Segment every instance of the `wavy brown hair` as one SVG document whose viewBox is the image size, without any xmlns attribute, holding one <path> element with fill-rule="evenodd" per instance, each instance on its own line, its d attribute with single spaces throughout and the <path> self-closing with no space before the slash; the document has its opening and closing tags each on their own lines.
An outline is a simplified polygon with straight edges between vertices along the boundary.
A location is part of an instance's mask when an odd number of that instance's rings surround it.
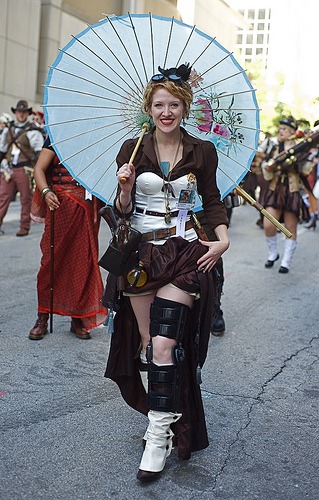
<svg viewBox="0 0 319 500">
<path fill-rule="evenodd" d="M 192 103 L 193 95 L 190 85 L 186 82 L 182 82 L 181 84 L 177 84 L 169 80 L 166 79 L 158 83 L 154 83 L 150 81 L 147 85 L 144 91 L 142 109 L 144 113 L 150 115 L 153 97 L 155 91 L 160 88 L 164 88 L 166 90 L 176 98 L 181 99 L 184 104 L 184 113 L 183 118 L 187 118 L 189 115 L 191 103 Z"/>
</svg>

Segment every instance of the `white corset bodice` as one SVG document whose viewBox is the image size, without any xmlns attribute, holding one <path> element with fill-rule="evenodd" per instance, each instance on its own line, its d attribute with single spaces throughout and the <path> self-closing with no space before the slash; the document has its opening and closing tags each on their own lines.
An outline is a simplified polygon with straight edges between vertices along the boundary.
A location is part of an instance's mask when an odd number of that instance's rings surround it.
<svg viewBox="0 0 319 500">
<path fill-rule="evenodd" d="M 142 233 L 148 232 L 154 229 L 158 229 L 176 226 L 177 217 L 172 217 L 170 225 L 165 223 L 164 216 L 166 212 L 165 205 L 165 201 L 163 189 L 163 182 L 168 183 L 162 177 L 152 172 L 144 172 L 137 177 L 136 182 L 136 193 L 135 204 L 138 209 L 146 210 L 154 212 L 162 213 L 164 217 L 158 216 L 153 216 L 141 213 L 134 213 L 131 218 L 131 225 Z M 188 176 L 186 175 L 169 182 L 173 192 L 169 194 L 169 204 L 171 212 L 178 211 L 177 203 L 182 189 L 187 189 L 188 185 Z M 185 232 L 185 239 L 191 241 L 197 238 L 195 231 L 191 229 Z M 163 241 L 153 243 L 163 243 Z"/>
</svg>

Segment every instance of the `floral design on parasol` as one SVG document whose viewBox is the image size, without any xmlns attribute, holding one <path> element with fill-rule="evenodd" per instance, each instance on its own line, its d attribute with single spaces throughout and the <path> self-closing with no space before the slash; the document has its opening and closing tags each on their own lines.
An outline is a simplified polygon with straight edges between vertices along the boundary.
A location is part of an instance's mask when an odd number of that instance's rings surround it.
<svg viewBox="0 0 319 500">
<path fill-rule="evenodd" d="M 149 14 L 133 15 L 128 14 L 120 17 L 109 17 L 89 27 L 73 38 L 59 54 L 49 71 L 45 86 L 43 107 L 50 140 L 60 160 L 70 172 L 87 190 L 107 203 L 112 203 L 117 185 L 115 159 L 123 140 L 141 135 L 142 125 L 150 119 L 141 113 L 142 98 L 145 85 L 158 70 L 158 66 L 165 68 L 176 67 L 185 62 L 189 63 L 192 68 L 190 80 L 194 96 L 189 117 L 184 124 L 185 129 L 191 134 L 214 143 L 218 152 L 219 164 L 217 179 L 222 198 L 235 188 L 248 172 L 257 147 L 259 134 L 259 111 L 254 90 L 246 74 L 231 53 L 224 48 L 214 39 L 192 26 L 187 25 L 173 18 L 165 18 Z"/>
</svg>

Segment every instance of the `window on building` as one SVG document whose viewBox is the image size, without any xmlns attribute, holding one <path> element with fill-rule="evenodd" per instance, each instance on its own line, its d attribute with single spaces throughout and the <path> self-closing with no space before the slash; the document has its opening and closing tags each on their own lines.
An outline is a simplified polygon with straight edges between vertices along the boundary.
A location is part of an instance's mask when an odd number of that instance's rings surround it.
<svg viewBox="0 0 319 500">
<path fill-rule="evenodd" d="M 265 14 L 265 9 L 262 9 L 258 11 L 258 19 L 265 19 L 266 13 Z"/>
<path fill-rule="evenodd" d="M 243 42 L 243 35 L 241 34 L 237 34 L 237 44 L 242 44 Z"/>
<path fill-rule="evenodd" d="M 248 34 L 246 37 L 246 43 L 248 44 L 252 44 L 253 42 L 253 36 L 252 34 Z"/>
<path fill-rule="evenodd" d="M 255 10 L 253 9 L 249 9 L 248 12 L 248 19 L 254 19 L 255 15 Z"/>
<path fill-rule="evenodd" d="M 256 55 L 259 55 L 263 53 L 263 49 L 261 48 L 256 48 Z"/>
<path fill-rule="evenodd" d="M 252 48 L 247 48 L 245 52 L 246 56 L 252 56 Z"/>
<path fill-rule="evenodd" d="M 264 35 L 262 34 L 257 34 L 257 43 L 258 45 L 262 45 L 264 42 Z"/>
<path fill-rule="evenodd" d="M 260 31 L 264 30 L 265 28 L 265 24 L 263 23 L 258 23 L 257 26 L 257 30 Z"/>
</svg>

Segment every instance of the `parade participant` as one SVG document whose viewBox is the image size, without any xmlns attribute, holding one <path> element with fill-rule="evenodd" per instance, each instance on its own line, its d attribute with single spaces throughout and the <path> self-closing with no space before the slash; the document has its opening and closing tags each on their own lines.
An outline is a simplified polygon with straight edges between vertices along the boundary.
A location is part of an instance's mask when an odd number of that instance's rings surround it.
<svg viewBox="0 0 319 500">
<path fill-rule="evenodd" d="M 276 141 L 271 137 L 269 132 L 266 132 L 264 140 L 259 144 L 258 149 L 252 163 L 251 169 L 254 171 L 257 177 L 257 186 L 259 187 L 258 200 L 257 200 L 263 207 L 265 203 L 264 200 L 264 193 L 267 192 L 268 184 L 263 175 L 262 170 L 262 165 L 267 163 L 272 156 L 276 146 Z M 263 223 L 264 217 L 260 212 L 260 216 L 256 223 L 261 229 L 264 229 Z"/>
<path fill-rule="evenodd" d="M 2 181 L 0 185 L 0 230 L 4 218 L 16 191 L 20 192 L 21 205 L 20 229 L 15 235 L 21 237 L 28 235 L 30 228 L 30 210 L 32 198 L 32 188 L 30 180 L 30 169 L 32 169 L 43 145 L 43 137 L 41 132 L 33 123 L 28 120 L 28 116 L 32 114 L 32 109 L 25 100 L 21 100 L 17 104 L 16 108 L 11 108 L 13 113 L 15 113 L 15 121 L 9 127 L 5 128 L 0 138 L 0 161 L 5 158 L 7 162 L 5 170 L 10 171 L 10 175 L 6 175 L 5 171 L 2 174 Z"/>
<path fill-rule="evenodd" d="M 304 197 L 309 208 L 310 219 L 305 225 L 306 228 L 315 230 L 317 225 L 318 213 L 319 209 L 318 205 L 319 183 L 319 170 L 318 166 L 319 154 L 318 148 L 314 148 L 310 150 L 310 154 L 307 158 L 307 162 L 311 162 L 312 168 L 307 180 L 306 186 L 304 188 Z"/>
<path fill-rule="evenodd" d="M 105 375 L 118 383 L 123 397 L 129 405 L 148 416 L 149 424 L 144 437 L 145 447 L 137 477 L 142 482 L 150 482 L 158 478 L 171 451 L 174 430 L 180 460 L 188 460 L 192 451 L 208 447 L 208 440 L 200 390 L 196 376 L 205 360 L 211 324 L 212 311 L 217 295 L 213 280 L 212 268 L 229 246 L 227 230 L 228 220 L 216 183 L 217 155 L 213 143 L 190 136 L 181 126 L 182 119 L 188 116 L 193 93 L 188 82 L 190 67 L 184 65 L 168 70 L 159 69 L 160 73 L 152 77 L 145 89 L 143 101 L 144 110 L 152 119 L 154 127 L 142 140 L 133 164 L 128 163 L 137 142 L 135 138 L 124 142 L 117 157 L 119 185 L 114 207 L 119 216 L 130 217 L 131 226 L 144 234 L 137 250 L 144 284 L 140 288 L 138 280 L 129 284 L 127 273 L 135 262 L 134 253 L 123 275 L 123 298 L 115 317 L 109 356 Z M 217 241 L 212 242 L 198 239 L 189 218 L 190 203 L 183 203 L 187 190 L 191 201 L 196 190 L 202 196 L 204 212 L 207 222 L 216 235 Z M 140 373 L 139 351 L 140 359 L 148 361 L 148 393 L 145 392 Z M 115 280 L 112 274 L 107 282 L 105 302 L 110 303 L 112 293 L 118 296 L 112 288 Z"/>
<path fill-rule="evenodd" d="M 308 199 L 310 215 L 310 221 L 304 226 L 308 229 L 316 229 L 317 222 L 319 209 L 318 201 L 319 197 L 319 154 L 318 141 L 317 141 L 314 148 L 310 148 L 310 153 L 306 160 L 311 161 L 313 166 L 309 175 L 307 179 L 308 183 L 308 189 L 306 189 L 306 195 Z M 314 128 L 318 127 L 319 123 L 319 119 L 314 122 Z"/>
<path fill-rule="evenodd" d="M 0 135 L 1 135 L 4 129 L 9 126 L 9 125 L 13 120 L 10 114 L 6 113 L 2 113 L 2 114 L 0 117 Z"/>
<path fill-rule="evenodd" d="M 284 274 L 288 273 L 291 266 L 292 260 L 297 244 L 297 226 L 302 208 L 303 201 L 300 193 L 301 183 L 301 176 L 307 176 L 309 173 L 307 165 L 295 163 L 290 167 L 285 164 L 278 165 L 270 163 L 263 165 L 263 175 L 268 182 L 268 186 L 267 190 L 264 194 L 264 202 L 266 210 L 278 220 L 283 217 L 285 226 L 292 234 L 291 239 L 286 238 L 284 252 L 280 267 L 278 272 Z M 292 137 L 296 131 L 298 127 L 294 119 L 290 117 L 281 120 L 277 135 L 278 145 L 274 151 L 273 158 L 282 152 L 287 151 L 295 145 L 295 141 Z M 269 220 L 265 218 L 264 223 L 265 234 L 268 248 L 268 259 L 265 264 L 265 268 L 272 268 L 274 264 L 279 258 L 277 239 L 277 229 Z"/>
<path fill-rule="evenodd" d="M 45 124 L 44 113 L 41 111 L 38 110 L 33 112 L 33 122 L 41 131 L 43 135 L 44 139 L 48 138 L 47 137 L 47 134 L 45 128 Z"/>
<path fill-rule="evenodd" d="M 41 263 L 37 278 L 38 306 L 38 317 L 34 326 L 29 333 L 29 340 L 39 340 L 43 339 L 48 330 L 48 320 L 51 309 L 51 288 L 53 284 L 53 309 L 52 313 L 71 317 L 71 330 L 79 339 L 87 339 L 91 338 L 89 330 L 101 324 L 105 319 L 107 311 L 101 304 L 103 289 L 103 284 L 98 263 L 98 224 L 96 198 L 91 201 L 85 199 L 85 189 L 76 183 L 59 161 L 47 138 L 34 169 L 34 176 L 38 190 L 35 190 L 32 205 L 32 217 L 35 222 L 45 222 L 44 232 L 40 244 L 42 254 Z M 54 252 L 54 282 L 50 284 L 51 266 L 51 246 Z M 51 238 L 51 224 L 54 224 L 54 242 Z"/>
<path fill-rule="evenodd" d="M 12 170 L 9 165 L 6 159 L 3 159 L 0 163 L 0 173 L 3 173 L 3 176 L 0 175 L 0 182 L 1 184 L 1 179 L 4 183 L 5 182 L 12 176 Z M 3 113 L 0 117 L 0 136 L 1 136 L 5 128 L 7 128 L 12 120 L 13 120 L 11 116 L 7 113 Z M 3 231 L 0 226 L 0 235 L 4 235 L 4 231 Z"/>
</svg>

